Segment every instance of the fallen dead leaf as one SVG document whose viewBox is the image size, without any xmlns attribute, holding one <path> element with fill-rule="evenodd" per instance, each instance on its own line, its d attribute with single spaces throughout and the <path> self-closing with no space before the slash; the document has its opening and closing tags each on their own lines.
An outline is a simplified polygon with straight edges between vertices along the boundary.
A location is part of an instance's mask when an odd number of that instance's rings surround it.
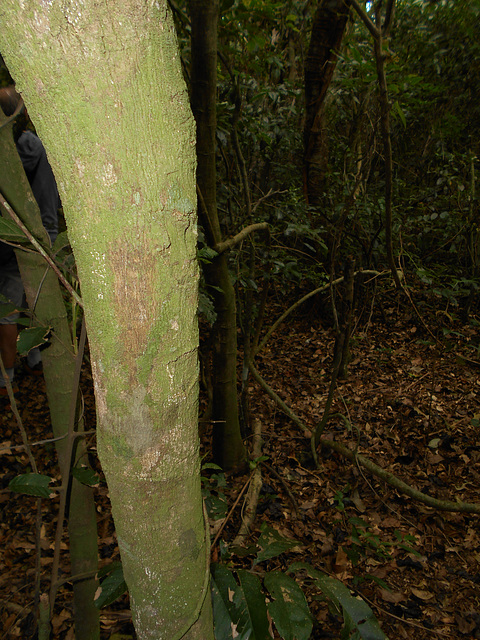
<svg viewBox="0 0 480 640">
<path fill-rule="evenodd" d="M 392 592 L 388 590 L 382 588 L 378 588 L 377 590 L 381 598 L 386 602 L 397 604 L 407 600 L 406 596 L 400 592 Z"/>
<path fill-rule="evenodd" d="M 434 594 L 426 590 L 420 589 L 419 589 L 412 587 L 411 590 L 412 594 L 416 596 L 418 598 L 422 600 L 427 601 L 433 598 Z"/>
<path fill-rule="evenodd" d="M 343 573 L 350 567 L 351 563 L 349 559 L 346 554 L 340 546 L 337 552 L 334 563 L 333 568 L 334 572 L 338 574 Z"/>
</svg>

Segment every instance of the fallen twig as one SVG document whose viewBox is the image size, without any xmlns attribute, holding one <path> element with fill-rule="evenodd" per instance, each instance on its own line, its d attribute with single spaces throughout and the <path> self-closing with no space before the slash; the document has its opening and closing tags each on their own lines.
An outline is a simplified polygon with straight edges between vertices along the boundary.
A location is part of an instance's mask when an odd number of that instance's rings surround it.
<svg viewBox="0 0 480 640">
<path fill-rule="evenodd" d="M 281 483 L 292 505 L 295 517 L 297 516 L 298 510 L 297 504 L 294 496 L 292 492 L 285 481 L 281 476 L 281 475 L 277 473 L 273 467 L 262 461 L 262 465 Z"/>
<path fill-rule="evenodd" d="M 280 408 L 295 424 L 301 428 L 308 437 L 311 437 L 311 431 L 301 420 L 276 393 L 266 382 L 259 373 L 251 361 L 248 366 L 253 377 Z"/>
<path fill-rule="evenodd" d="M 420 502 L 437 510 L 453 512 L 472 513 L 480 514 L 480 504 L 466 503 L 460 501 L 456 502 L 444 500 L 440 500 L 423 493 L 404 482 L 390 472 L 382 468 L 364 456 L 349 449 L 344 445 L 335 441 L 326 439 L 321 439 L 321 446 L 336 451 L 353 462 L 357 462 L 377 477 L 383 480 L 393 487 L 412 498 Z"/>
<path fill-rule="evenodd" d="M 211 553 L 213 553 L 217 542 L 226 524 L 229 520 L 231 516 L 238 504 L 245 491 L 249 485 L 251 480 L 252 476 L 251 474 L 250 476 L 242 488 L 240 492 L 222 524 L 217 533 L 211 545 Z"/>
<path fill-rule="evenodd" d="M 321 446 L 329 448 L 339 453 L 354 463 L 359 463 L 366 469 L 376 476 L 382 479 L 398 490 L 419 502 L 438 510 L 443 511 L 480 514 L 480 504 L 440 500 L 427 495 L 405 483 L 391 473 L 380 467 L 362 455 L 356 453 L 340 443 L 331 440 L 323 439 L 320 441 Z M 253 376 L 259 383 L 275 401 L 281 410 L 296 424 L 306 433 L 310 433 L 309 429 L 303 422 L 276 394 L 263 379 L 251 363 L 250 368 Z M 338 415 L 348 422 L 346 418 L 340 414 Z"/>
<path fill-rule="evenodd" d="M 345 279 L 342 276 L 310 292 L 297 301 L 280 316 L 270 328 L 262 340 L 259 346 L 255 350 L 254 356 L 263 348 L 268 340 L 281 323 L 297 308 L 306 301 L 317 294 L 327 290 L 332 286 L 340 283 Z M 363 275 L 369 275 L 373 277 L 377 277 L 389 274 L 389 271 L 384 271 L 380 272 L 375 270 L 360 270 L 354 273 L 354 276 Z"/>
<path fill-rule="evenodd" d="M 241 546 L 250 533 L 250 529 L 255 519 L 260 492 L 262 485 L 261 465 L 257 462 L 250 481 L 249 489 L 246 496 L 244 514 L 239 530 L 233 542 L 233 546 Z M 253 449 L 252 453 L 254 462 L 258 460 L 261 456 L 262 450 L 261 423 L 257 417 L 253 424 Z"/>
</svg>

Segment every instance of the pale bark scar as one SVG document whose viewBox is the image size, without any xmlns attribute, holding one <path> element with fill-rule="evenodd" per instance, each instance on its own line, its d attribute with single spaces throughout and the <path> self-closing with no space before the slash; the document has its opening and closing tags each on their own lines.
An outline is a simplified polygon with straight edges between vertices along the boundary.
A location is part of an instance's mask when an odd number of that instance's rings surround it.
<svg viewBox="0 0 480 640">
<path fill-rule="evenodd" d="M 116 314 L 121 336 L 119 347 L 123 349 L 123 357 L 128 369 L 131 382 L 136 376 L 136 359 L 144 353 L 147 347 L 150 332 L 158 316 L 160 301 L 156 290 L 158 253 L 152 246 L 145 229 L 137 229 L 129 238 L 117 239 L 115 246 L 111 246 L 108 255 L 112 274 Z"/>
</svg>

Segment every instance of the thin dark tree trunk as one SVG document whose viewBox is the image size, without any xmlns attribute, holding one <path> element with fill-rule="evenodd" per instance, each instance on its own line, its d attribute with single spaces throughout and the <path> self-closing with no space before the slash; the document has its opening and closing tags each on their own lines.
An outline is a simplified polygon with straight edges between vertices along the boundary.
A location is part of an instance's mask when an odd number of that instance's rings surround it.
<svg viewBox="0 0 480 640">
<path fill-rule="evenodd" d="M 347 24 L 350 10 L 350 0 L 320 0 L 314 16 L 310 43 L 305 65 L 305 94 L 306 108 L 304 132 L 304 186 L 307 202 L 314 207 L 320 206 L 324 198 L 325 180 L 328 163 L 327 125 L 325 121 L 325 99 L 335 71 L 338 55 Z"/>
<path fill-rule="evenodd" d="M 213 248 L 221 242 L 222 238 L 216 200 L 216 113 L 218 0 L 190 0 L 192 52 L 191 85 L 191 103 L 197 126 L 197 182 L 199 193 L 199 219 L 204 229 L 208 245 Z M 209 294 L 213 296 L 216 315 L 213 357 L 213 451 L 216 462 L 225 469 L 234 469 L 242 466 L 245 459 L 245 450 L 240 431 L 237 391 L 237 335 L 235 294 L 228 268 L 227 253 L 223 252 L 209 264 L 204 266 L 204 274 Z"/>
</svg>

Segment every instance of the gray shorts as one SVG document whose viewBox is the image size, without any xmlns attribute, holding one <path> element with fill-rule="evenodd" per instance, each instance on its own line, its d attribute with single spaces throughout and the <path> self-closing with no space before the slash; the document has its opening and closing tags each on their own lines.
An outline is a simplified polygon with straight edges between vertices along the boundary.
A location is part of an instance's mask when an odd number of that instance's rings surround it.
<svg viewBox="0 0 480 640">
<path fill-rule="evenodd" d="M 18 309 L 23 307 L 24 291 L 20 273 L 18 272 L 0 272 L 0 294 L 9 300 Z M 17 312 L 13 312 L 0 319 L 0 325 L 16 324 L 20 314 Z"/>
</svg>

